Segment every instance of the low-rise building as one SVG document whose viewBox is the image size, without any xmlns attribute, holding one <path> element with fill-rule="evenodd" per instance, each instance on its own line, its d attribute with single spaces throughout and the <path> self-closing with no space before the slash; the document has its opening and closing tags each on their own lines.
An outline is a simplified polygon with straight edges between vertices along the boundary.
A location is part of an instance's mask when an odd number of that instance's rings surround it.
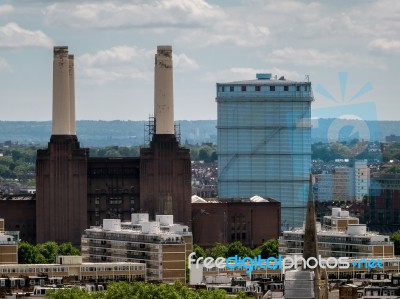
<svg viewBox="0 0 400 299">
<path fill-rule="evenodd" d="M 281 228 L 281 203 L 276 200 L 269 198 L 263 198 L 259 196 L 254 196 L 250 198 L 222 198 L 204 199 L 195 195 L 192 198 L 192 227 L 194 238 L 194 243 L 206 248 L 211 248 L 217 243 L 227 244 L 232 242 L 239 241 L 244 245 L 250 247 L 254 247 L 259 246 L 269 239 L 278 239 Z"/>
<path fill-rule="evenodd" d="M 19 236 L 19 232 L 15 231 L 4 231 L 5 224 L 4 223 L 4 219 L 0 219 L 0 265 L 3 264 L 17 264 L 18 262 L 18 248 Z"/>
<path fill-rule="evenodd" d="M 174 281 L 179 280 L 185 283 L 186 275 L 186 262 L 187 256 L 192 252 L 192 233 L 188 231 L 188 226 L 173 224 L 173 215 L 156 215 L 156 221 L 149 222 L 149 215 L 145 213 L 140 214 L 132 214 L 131 222 L 121 223 L 120 219 L 103 219 L 103 227 L 93 227 L 86 229 L 82 237 L 82 254 L 84 261 L 97 262 L 136 262 L 145 263 L 147 267 L 147 280 L 154 281 Z"/>
<path fill-rule="evenodd" d="M 128 262 L 87 263 L 82 262 L 82 256 L 58 256 L 56 264 L 12 264 L 0 265 L 0 298 L 2 293 L 6 293 L 12 291 L 29 291 L 36 285 L 58 285 L 68 283 L 106 282 L 109 281 L 129 281 L 146 280 L 146 265 L 142 263 Z"/>
</svg>

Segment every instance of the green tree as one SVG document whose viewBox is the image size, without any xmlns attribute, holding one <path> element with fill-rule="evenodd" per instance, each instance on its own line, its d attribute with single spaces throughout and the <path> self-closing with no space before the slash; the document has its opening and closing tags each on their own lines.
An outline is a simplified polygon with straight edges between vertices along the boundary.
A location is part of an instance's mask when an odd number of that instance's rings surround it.
<svg viewBox="0 0 400 299">
<path fill-rule="evenodd" d="M 44 257 L 39 251 L 37 247 L 28 243 L 29 242 L 20 242 L 18 246 L 18 260 L 19 264 L 29 264 L 46 263 L 46 259 Z"/>
<path fill-rule="evenodd" d="M 55 263 L 56 261 L 56 255 L 57 257 L 59 251 L 59 247 L 57 243 L 52 241 L 47 242 L 42 244 L 39 244 L 36 246 L 40 254 L 42 254 L 45 259 L 46 262 L 44 263 Z"/>
<path fill-rule="evenodd" d="M 391 240 L 394 244 L 394 247 L 395 255 L 400 255 L 400 231 L 398 231 L 394 233 L 390 236 L 390 242 Z"/>
<path fill-rule="evenodd" d="M 278 239 L 270 239 L 262 244 L 260 247 L 260 253 L 262 258 L 274 257 L 277 258 L 279 253 L 279 243 Z"/>
<path fill-rule="evenodd" d="M 68 256 L 73 255 L 80 255 L 80 253 L 78 249 L 71 244 L 73 243 L 68 242 L 67 243 L 63 243 L 59 245 L 58 254 L 59 255 L 64 255 Z"/>
<path fill-rule="evenodd" d="M 214 247 L 208 250 L 207 249 L 207 254 L 215 259 L 218 257 L 227 257 L 228 247 L 225 245 L 220 243 L 216 243 Z"/>
<path fill-rule="evenodd" d="M 243 245 L 240 241 L 236 241 L 234 242 L 229 244 L 227 254 L 228 258 L 229 257 L 237 255 L 241 257 L 251 256 L 252 254 L 251 250 L 247 247 Z"/>
<path fill-rule="evenodd" d="M 46 293 L 45 298 L 50 299 L 90 299 L 95 297 L 91 294 L 93 293 L 89 293 L 85 290 L 80 289 L 76 287 L 72 288 L 61 289 L 55 290 L 50 290 L 50 291 Z M 96 297 L 96 298 L 100 298 L 98 297 Z"/>
<path fill-rule="evenodd" d="M 203 248 L 196 244 L 194 244 L 193 247 L 193 252 L 197 253 L 196 254 L 194 258 L 196 259 L 200 257 L 206 258 L 205 257 L 207 256 L 206 252 Z"/>
</svg>

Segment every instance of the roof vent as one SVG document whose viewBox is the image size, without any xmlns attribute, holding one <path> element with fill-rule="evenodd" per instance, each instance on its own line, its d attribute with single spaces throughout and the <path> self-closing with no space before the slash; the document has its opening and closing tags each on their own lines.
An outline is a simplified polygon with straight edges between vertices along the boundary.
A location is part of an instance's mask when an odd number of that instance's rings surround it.
<svg viewBox="0 0 400 299">
<path fill-rule="evenodd" d="M 256 73 L 256 78 L 260 80 L 267 80 L 271 79 L 272 75 L 271 73 L 258 73 L 257 75 Z"/>
</svg>

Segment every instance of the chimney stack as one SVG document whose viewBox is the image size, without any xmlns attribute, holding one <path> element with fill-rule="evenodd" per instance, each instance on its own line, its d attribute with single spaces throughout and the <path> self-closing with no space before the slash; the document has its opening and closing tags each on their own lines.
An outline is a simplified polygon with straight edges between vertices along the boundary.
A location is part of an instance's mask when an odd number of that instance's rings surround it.
<svg viewBox="0 0 400 299">
<path fill-rule="evenodd" d="M 69 83 L 70 71 L 69 73 L 70 66 L 68 54 L 68 47 L 64 46 L 54 47 L 53 74 L 53 104 L 52 127 L 52 135 L 70 135 L 70 87 Z"/>
<path fill-rule="evenodd" d="M 75 89 L 74 68 L 74 55 L 69 54 L 71 55 L 68 55 L 69 61 L 69 84 L 70 104 L 70 134 L 72 135 L 76 135 L 76 129 L 75 108 Z"/>
<path fill-rule="evenodd" d="M 173 83 L 173 73 L 172 50 L 172 46 L 157 46 L 157 53 L 155 56 L 155 65 L 154 100 L 154 112 L 156 129 L 155 130 L 155 134 L 166 134 L 175 135 L 174 128 Z"/>
</svg>

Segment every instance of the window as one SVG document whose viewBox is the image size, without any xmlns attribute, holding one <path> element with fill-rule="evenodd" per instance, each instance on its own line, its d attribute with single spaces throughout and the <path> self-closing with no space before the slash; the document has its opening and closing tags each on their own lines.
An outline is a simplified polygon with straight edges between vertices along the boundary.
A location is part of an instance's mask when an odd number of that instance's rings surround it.
<svg viewBox="0 0 400 299">
<path fill-rule="evenodd" d="M 230 86 L 230 92 L 233 92 L 234 90 L 234 86 Z"/>
<path fill-rule="evenodd" d="M 275 91 L 275 86 L 270 86 L 270 91 Z"/>
<path fill-rule="evenodd" d="M 305 89 L 303 90 L 307 91 L 308 89 L 307 85 L 305 85 Z"/>
<path fill-rule="evenodd" d="M 241 86 L 241 91 L 244 92 L 246 91 L 246 86 Z"/>
<path fill-rule="evenodd" d="M 255 87 L 255 91 L 259 92 L 260 90 L 261 92 L 261 86 L 257 85 Z"/>
<path fill-rule="evenodd" d="M 222 93 L 223 92 L 225 92 L 225 87 L 223 85 L 221 88 Z"/>
<path fill-rule="evenodd" d="M 300 91 L 300 86 L 298 84 L 296 87 L 296 91 Z"/>
<path fill-rule="evenodd" d="M 289 86 L 284 86 L 284 91 L 289 91 Z"/>
</svg>

